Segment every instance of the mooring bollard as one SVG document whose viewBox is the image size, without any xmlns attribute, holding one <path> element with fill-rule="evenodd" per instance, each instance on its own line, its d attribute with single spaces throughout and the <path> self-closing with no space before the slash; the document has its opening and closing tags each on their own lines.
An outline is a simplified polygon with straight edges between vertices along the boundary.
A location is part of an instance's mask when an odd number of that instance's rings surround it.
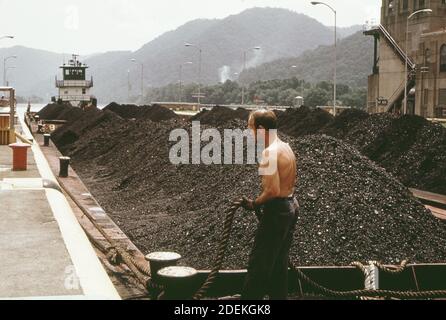
<svg viewBox="0 0 446 320">
<path fill-rule="evenodd" d="M 166 300 L 187 300 L 192 299 L 193 294 L 195 289 L 194 284 L 196 277 L 198 273 L 195 269 L 188 267 L 183 267 L 176 266 L 164 268 L 158 271 L 158 278 L 161 284 L 164 288 L 164 293 L 159 299 Z"/>
<path fill-rule="evenodd" d="M 69 157 L 61 157 L 59 158 L 60 162 L 60 166 L 59 177 L 65 178 L 68 177 L 68 170 L 71 158 Z"/>
<path fill-rule="evenodd" d="M 49 134 L 44 134 L 44 146 L 47 147 L 49 146 L 51 135 Z"/>
<path fill-rule="evenodd" d="M 145 257 L 146 259 L 149 263 L 150 267 L 151 275 L 153 279 L 156 279 L 157 275 L 157 273 L 159 270 L 167 267 L 176 266 L 177 262 L 181 259 L 181 255 L 177 253 L 171 252 L 155 252 L 150 254 L 149 254 Z"/>
<path fill-rule="evenodd" d="M 177 262 L 181 259 L 181 255 L 177 253 L 171 252 L 155 252 L 147 255 L 145 258 L 148 262 L 150 267 L 151 277 L 151 284 L 149 288 L 149 292 L 152 299 L 157 299 L 162 290 L 160 286 L 158 275 L 158 271 L 166 267 L 176 266 Z"/>
<path fill-rule="evenodd" d="M 31 146 L 29 144 L 21 143 L 15 143 L 9 145 L 13 152 L 13 171 L 26 171 L 27 169 L 27 154 L 28 150 Z"/>
</svg>

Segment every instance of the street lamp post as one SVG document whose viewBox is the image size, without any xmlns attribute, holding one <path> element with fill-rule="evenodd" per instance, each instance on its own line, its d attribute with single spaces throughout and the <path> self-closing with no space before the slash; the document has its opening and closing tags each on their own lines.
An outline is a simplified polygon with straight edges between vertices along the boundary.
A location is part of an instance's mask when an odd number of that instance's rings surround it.
<svg viewBox="0 0 446 320">
<path fill-rule="evenodd" d="M 411 18 L 419 14 L 424 13 L 432 13 L 432 9 L 423 9 L 413 12 L 407 19 L 406 27 L 406 31 L 405 56 L 405 84 L 404 103 L 404 107 L 403 114 L 407 114 L 407 108 L 408 88 L 407 90 L 408 84 L 408 36 L 409 22 Z"/>
<path fill-rule="evenodd" d="M 199 49 L 199 68 L 198 91 L 198 105 L 202 104 L 201 103 L 201 84 L 202 66 L 202 48 L 196 45 L 190 43 L 186 43 L 185 46 L 186 47 L 195 47 L 198 51 Z"/>
<path fill-rule="evenodd" d="M 334 86 L 333 93 L 333 108 L 334 114 L 336 117 L 337 93 L 337 12 L 334 8 L 327 4 L 328 3 L 322 2 L 312 1 L 311 4 L 314 5 L 323 5 L 329 8 L 334 14 L 334 23 L 335 21 L 334 30 L 334 35 L 335 39 L 334 44 L 334 81 L 333 88 Z"/>
<path fill-rule="evenodd" d="M 243 67 L 243 71 L 247 70 L 246 69 L 247 57 L 247 52 L 253 50 L 259 50 L 262 48 L 258 47 L 254 47 L 244 51 L 243 54 L 244 62 Z M 242 83 L 242 105 L 246 104 L 245 103 L 245 87 Z"/>
<path fill-rule="evenodd" d="M 128 71 L 127 84 L 128 98 L 127 96 L 128 100 L 127 98 L 128 103 L 130 103 L 130 93 L 131 89 L 130 78 L 130 69 Z"/>
<path fill-rule="evenodd" d="M 17 56 L 13 55 L 15 56 L 9 56 L 5 58 L 4 57 L 3 70 L 3 83 L 5 87 L 6 85 L 6 73 L 7 67 L 6 69 L 6 64 L 9 59 L 17 59 Z"/>
<path fill-rule="evenodd" d="M 192 62 L 186 62 L 181 64 L 180 63 L 179 82 L 179 102 L 182 102 L 182 86 L 183 70 L 183 66 L 190 65 L 194 63 Z"/>
<path fill-rule="evenodd" d="M 143 103 L 144 97 L 144 65 L 143 63 L 138 61 L 135 59 L 131 59 L 131 61 L 135 63 L 139 63 L 141 66 L 141 103 Z"/>
<path fill-rule="evenodd" d="M 9 66 L 11 67 L 7 67 L 5 72 L 7 75 L 8 70 L 17 68 L 14 66 Z M 6 80 L 5 86 L 9 87 L 7 86 L 9 86 L 9 81 Z"/>
<path fill-rule="evenodd" d="M 304 94 L 304 80 L 302 79 L 300 79 L 301 85 L 301 95 L 303 98 Z M 296 65 L 292 65 L 291 67 L 292 69 L 296 69 L 299 67 Z"/>
</svg>

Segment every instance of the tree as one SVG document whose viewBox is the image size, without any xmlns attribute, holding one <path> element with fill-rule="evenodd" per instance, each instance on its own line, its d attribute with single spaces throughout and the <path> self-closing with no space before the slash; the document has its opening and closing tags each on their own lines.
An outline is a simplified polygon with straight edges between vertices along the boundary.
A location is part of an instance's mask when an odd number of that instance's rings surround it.
<svg viewBox="0 0 446 320">
<path fill-rule="evenodd" d="M 296 96 L 304 96 L 306 105 L 313 107 L 332 104 L 332 88 L 331 83 L 324 81 L 314 85 L 295 78 L 280 80 L 280 79 L 264 81 L 258 81 L 250 84 L 245 92 L 246 104 L 253 104 L 256 97 L 264 100 L 266 104 L 271 105 L 294 106 Z M 203 87 L 201 91 L 205 96 L 202 100 L 203 103 L 212 104 L 241 104 L 242 89 L 240 85 L 236 82 L 228 80 L 226 83 Z M 365 88 L 356 88 L 352 89 L 347 85 L 343 84 L 339 84 L 337 88 L 338 98 L 338 104 L 348 106 L 362 108 L 365 104 L 367 92 Z M 179 85 L 176 83 L 160 88 L 152 88 L 147 91 L 146 102 L 161 101 L 177 101 L 179 96 Z M 187 84 L 183 86 L 182 97 L 182 102 L 195 102 L 198 100 L 192 96 L 198 92 L 198 84 Z"/>
<path fill-rule="evenodd" d="M 325 106 L 330 98 L 329 97 L 329 93 L 325 90 L 319 87 L 314 88 L 310 89 L 305 98 L 305 105 L 312 107 L 323 106 Z"/>
</svg>

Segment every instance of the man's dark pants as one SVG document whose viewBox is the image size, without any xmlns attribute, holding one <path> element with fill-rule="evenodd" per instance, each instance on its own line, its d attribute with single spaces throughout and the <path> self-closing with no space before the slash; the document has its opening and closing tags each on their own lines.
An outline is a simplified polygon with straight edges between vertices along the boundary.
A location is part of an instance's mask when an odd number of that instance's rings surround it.
<svg viewBox="0 0 446 320">
<path fill-rule="evenodd" d="M 250 256 L 247 276 L 242 294 L 242 300 L 262 300 L 266 294 L 273 300 L 286 300 L 288 293 L 288 265 L 289 253 L 297 220 L 298 202 L 293 198 L 286 199 L 274 199 L 265 204 L 256 235 L 253 249 Z"/>
</svg>

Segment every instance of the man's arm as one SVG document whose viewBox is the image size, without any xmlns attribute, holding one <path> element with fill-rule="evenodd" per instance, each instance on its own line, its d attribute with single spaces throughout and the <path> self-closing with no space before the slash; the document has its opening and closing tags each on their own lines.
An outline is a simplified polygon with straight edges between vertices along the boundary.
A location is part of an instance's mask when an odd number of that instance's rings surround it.
<svg viewBox="0 0 446 320">
<path fill-rule="evenodd" d="M 263 190 L 260 196 L 254 201 L 246 198 L 239 199 L 232 204 L 234 205 L 232 208 L 235 206 L 241 206 L 246 209 L 256 211 L 264 204 L 270 200 L 276 198 L 280 195 L 280 179 L 278 167 L 279 167 L 279 158 L 276 150 L 270 153 L 270 150 L 265 150 L 263 153 L 262 161 L 259 166 L 259 171 L 262 176 L 262 186 Z M 268 157 L 271 155 L 272 158 Z"/>
</svg>

